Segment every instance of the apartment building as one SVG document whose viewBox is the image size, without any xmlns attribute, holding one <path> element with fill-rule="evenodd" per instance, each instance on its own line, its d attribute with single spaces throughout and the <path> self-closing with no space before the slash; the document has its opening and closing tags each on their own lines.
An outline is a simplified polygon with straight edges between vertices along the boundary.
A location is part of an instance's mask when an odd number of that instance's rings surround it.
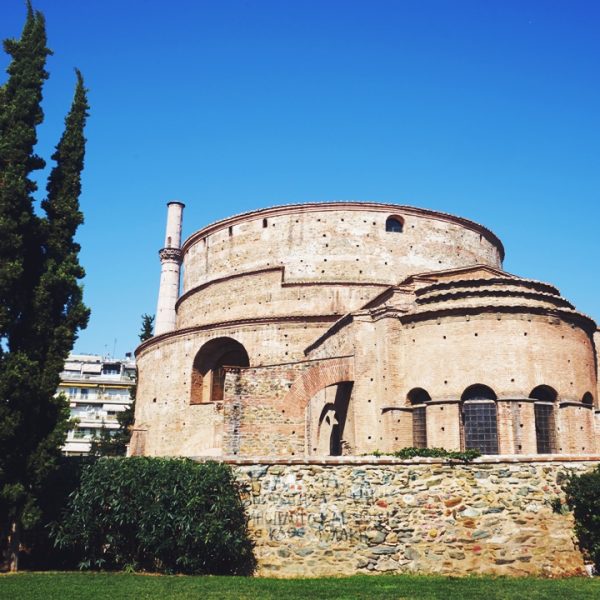
<svg viewBox="0 0 600 600">
<path fill-rule="evenodd" d="M 117 419 L 118 413 L 125 410 L 131 402 L 130 391 L 135 384 L 136 368 L 131 353 L 126 353 L 124 360 L 98 355 L 70 355 L 65 364 L 58 391 L 66 395 L 70 404 L 71 416 L 78 420 L 75 428 L 69 432 L 63 450 L 66 455 L 84 455 L 89 453 L 93 438 L 100 435 L 101 429 L 117 430 L 119 426 Z"/>
</svg>

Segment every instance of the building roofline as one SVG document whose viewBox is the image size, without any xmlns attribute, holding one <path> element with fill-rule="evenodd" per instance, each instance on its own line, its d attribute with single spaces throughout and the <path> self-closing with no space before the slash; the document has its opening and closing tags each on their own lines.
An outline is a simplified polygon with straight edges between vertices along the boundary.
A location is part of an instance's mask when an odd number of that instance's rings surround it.
<svg viewBox="0 0 600 600">
<path fill-rule="evenodd" d="M 503 243 L 491 230 L 476 222 L 465 218 L 438 211 L 391 203 L 384 203 L 364 201 L 325 201 L 304 203 L 280 205 L 241 213 L 216 221 L 193 233 L 182 243 L 182 251 L 184 255 L 192 244 L 214 232 L 240 223 L 249 219 L 305 212 L 321 212 L 334 211 L 342 209 L 356 211 L 369 209 L 381 212 L 400 213 L 419 216 L 423 216 L 459 224 L 469 229 L 476 231 L 482 235 L 498 248 L 501 260 L 504 260 L 505 253 Z"/>
<path fill-rule="evenodd" d="M 321 315 L 284 315 L 269 317 L 248 318 L 212 323 L 172 330 L 152 337 L 144 341 L 136 348 L 135 353 L 136 358 L 148 349 L 158 343 L 171 338 L 175 338 L 199 332 L 242 327 L 252 325 L 259 325 L 288 322 L 305 323 L 330 323 L 336 321 L 340 318 L 338 314 L 323 314 Z"/>
<path fill-rule="evenodd" d="M 228 275 L 207 281 L 184 292 L 177 300 L 175 306 L 177 311 L 182 302 L 197 293 L 213 285 L 232 280 L 237 279 L 270 273 L 280 272 L 281 286 L 283 288 L 307 286 L 316 287 L 338 286 L 357 287 L 382 287 L 387 288 L 391 284 L 374 281 L 340 280 L 313 280 L 299 279 L 285 280 L 285 266 L 279 265 L 238 272 Z"/>
</svg>

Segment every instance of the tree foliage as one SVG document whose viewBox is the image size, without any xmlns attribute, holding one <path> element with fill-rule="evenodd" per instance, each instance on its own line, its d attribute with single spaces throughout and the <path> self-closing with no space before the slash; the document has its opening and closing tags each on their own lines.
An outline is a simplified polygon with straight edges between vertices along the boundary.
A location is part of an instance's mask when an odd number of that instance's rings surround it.
<svg viewBox="0 0 600 600">
<path fill-rule="evenodd" d="M 44 486 L 44 493 L 38 500 L 41 517 L 34 526 L 27 530 L 23 531 L 21 542 L 22 548 L 20 559 L 20 567 L 27 570 L 76 570 L 81 558 L 73 548 L 58 549 L 54 544 L 54 540 L 51 536 L 51 524 L 60 520 L 69 500 L 69 496 L 79 487 L 82 471 L 85 466 L 93 463 L 97 458 L 90 456 L 63 456 L 58 459 L 56 470 L 49 474 Z"/>
<path fill-rule="evenodd" d="M 153 329 L 155 317 L 154 315 L 144 314 L 142 316 L 142 323 L 141 330 L 139 336 L 140 342 L 144 343 L 143 342 L 153 337 Z"/>
<path fill-rule="evenodd" d="M 251 574 L 255 567 L 252 544 L 248 536 L 247 519 L 232 471 L 227 465 L 213 462 L 198 464 L 188 459 L 169 459 L 142 457 L 126 458 L 103 458 L 84 470 L 79 489 L 72 495 L 66 512 L 53 530 L 59 547 L 73 549 L 80 553 L 82 568 L 122 569 L 195 574 Z"/>
<path fill-rule="evenodd" d="M 117 413 L 118 429 L 109 429 L 104 426 L 100 429 L 100 433 L 97 438 L 93 438 L 91 443 L 90 454 L 94 456 L 125 456 L 131 436 L 131 429 L 134 423 L 136 386 L 134 385 L 130 390 L 130 403 L 124 410 Z"/>
<path fill-rule="evenodd" d="M 600 465 L 595 470 L 589 473 L 571 476 L 564 487 L 567 505 L 572 509 L 575 520 L 575 531 L 578 538 L 580 547 L 586 552 L 595 565 L 596 571 L 600 573 Z"/>
<path fill-rule="evenodd" d="M 26 21 L 20 40 L 5 40 L 4 48 L 11 58 L 7 81 L 0 87 L 0 544 L 7 555 L 12 569 L 16 569 L 21 528 L 33 526 L 40 516 L 38 501 L 48 475 L 55 469 L 69 426 L 69 408 L 64 396 L 55 396 L 61 370 L 79 330 L 87 324 L 89 312 L 83 303 L 79 280 L 85 275 L 78 261 L 79 247 L 74 240 L 75 232 L 83 220 L 78 203 L 85 147 L 84 129 L 88 107 L 83 80 L 79 72 L 72 106 L 65 120 L 65 129 L 52 157 L 55 163 L 48 180 L 46 196 L 42 203 L 43 216 L 36 214 L 34 193 L 38 187 L 31 178 L 32 172 L 45 166 L 45 161 L 35 154 L 36 129 L 43 119 L 41 105 L 43 84 L 48 75 L 44 67 L 48 53 L 44 17 L 28 4 Z"/>
<path fill-rule="evenodd" d="M 35 171 L 45 167 L 45 161 L 33 152 L 37 141 L 36 127 L 44 120 L 41 105 L 43 81 L 48 77 L 45 67 L 46 58 L 50 51 L 46 46 L 45 24 L 42 15 L 33 11 L 28 4 L 27 16 L 20 40 L 9 39 L 4 41 L 4 49 L 12 59 L 7 70 L 9 78 L 0 89 L 0 257 L 0 335 L 4 338 L 11 333 L 21 320 L 24 306 L 28 303 L 32 289 L 39 275 L 40 247 L 36 242 L 39 234 L 39 224 L 33 209 L 33 193 L 38 188 L 30 176 Z"/>
<path fill-rule="evenodd" d="M 412 447 L 405 447 L 393 452 L 387 452 L 375 451 L 370 455 L 379 456 L 393 456 L 402 459 L 410 459 L 419 457 L 426 458 L 440 458 L 448 460 L 453 460 L 468 463 L 481 456 L 481 452 L 477 449 L 468 449 L 463 451 L 447 450 L 443 448 L 431 447 L 422 448 Z"/>
<path fill-rule="evenodd" d="M 391 453 L 396 457 L 404 459 L 408 459 L 416 457 L 439 458 L 461 461 L 467 463 L 481 456 L 481 452 L 476 449 L 469 449 L 462 451 L 450 451 L 443 448 L 425 448 L 407 447 Z"/>
<path fill-rule="evenodd" d="M 95 433 L 91 440 L 89 454 L 96 457 L 105 456 L 125 456 L 125 447 L 121 452 L 120 444 L 116 444 L 114 439 L 116 436 L 116 430 L 107 428 L 104 422 L 103 422 L 98 434 Z"/>
</svg>

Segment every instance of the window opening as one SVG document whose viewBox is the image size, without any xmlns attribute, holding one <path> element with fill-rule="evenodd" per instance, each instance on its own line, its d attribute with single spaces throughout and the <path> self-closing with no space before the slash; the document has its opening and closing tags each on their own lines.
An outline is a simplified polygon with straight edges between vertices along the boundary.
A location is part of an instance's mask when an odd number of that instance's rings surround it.
<svg viewBox="0 0 600 600">
<path fill-rule="evenodd" d="M 542 403 L 535 402 L 534 407 L 537 453 L 542 454 L 552 454 L 555 450 L 555 439 L 554 408 L 552 404 Z"/>
<path fill-rule="evenodd" d="M 403 222 L 400 218 L 396 217 L 389 217 L 386 221 L 386 232 L 390 232 L 401 233 L 403 230 Z"/>
<path fill-rule="evenodd" d="M 536 387 L 530 392 L 529 397 L 535 399 L 534 408 L 534 413 L 537 453 L 542 454 L 553 454 L 556 450 L 556 429 L 554 407 L 558 395 L 555 389 L 546 385 L 541 385 Z"/>
<path fill-rule="evenodd" d="M 497 418 L 496 413 L 496 404 L 492 401 L 469 401 L 464 403 L 462 411 L 465 443 L 465 449 L 477 449 L 483 454 L 498 454 Z"/>
<path fill-rule="evenodd" d="M 426 416 L 426 406 L 418 406 L 413 408 L 412 415 L 413 419 L 412 423 L 413 435 L 413 447 L 418 448 L 427 448 Z"/>
<path fill-rule="evenodd" d="M 552 403 L 556 401 L 558 395 L 556 391 L 552 387 L 545 385 L 541 385 L 534 388 L 528 397 L 533 398 L 539 401 Z"/>
<path fill-rule="evenodd" d="M 483 454 L 498 454 L 497 410 L 496 403 L 496 396 L 492 389 L 484 385 L 476 384 L 466 389 L 461 399 L 463 403 L 461 411 L 465 449 L 477 449 Z"/>
<path fill-rule="evenodd" d="M 408 393 L 407 398 L 412 406 L 412 421 L 413 447 L 420 448 L 427 448 L 427 432 L 426 409 L 426 403 L 432 399 L 427 391 L 421 388 L 414 388 Z"/>
<path fill-rule="evenodd" d="M 231 338 L 215 338 L 204 344 L 195 357 L 191 377 L 191 389 L 190 404 L 200 404 L 208 402 L 218 402 L 224 400 L 224 386 L 227 371 L 224 367 L 249 367 L 249 357 L 243 345 Z"/>
</svg>

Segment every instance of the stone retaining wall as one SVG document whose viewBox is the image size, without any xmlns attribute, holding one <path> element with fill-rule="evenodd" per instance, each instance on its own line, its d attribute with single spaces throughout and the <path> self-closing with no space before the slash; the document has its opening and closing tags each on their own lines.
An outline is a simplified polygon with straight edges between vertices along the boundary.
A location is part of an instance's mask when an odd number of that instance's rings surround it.
<svg viewBox="0 0 600 600">
<path fill-rule="evenodd" d="M 583 558 L 576 545 L 572 516 L 554 513 L 550 503 L 562 494 L 560 485 L 569 474 L 590 471 L 600 460 L 597 456 L 592 459 L 560 457 L 489 461 L 480 459 L 468 465 L 443 463 L 432 459 L 405 461 L 384 458 L 301 461 L 230 461 L 240 483 L 255 541 L 260 575 L 285 577 L 302 576 L 324 576 L 382 572 L 393 573 L 412 572 L 460 575 L 475 574 L 564 576 L 583 573 Z"/>
</svg>

